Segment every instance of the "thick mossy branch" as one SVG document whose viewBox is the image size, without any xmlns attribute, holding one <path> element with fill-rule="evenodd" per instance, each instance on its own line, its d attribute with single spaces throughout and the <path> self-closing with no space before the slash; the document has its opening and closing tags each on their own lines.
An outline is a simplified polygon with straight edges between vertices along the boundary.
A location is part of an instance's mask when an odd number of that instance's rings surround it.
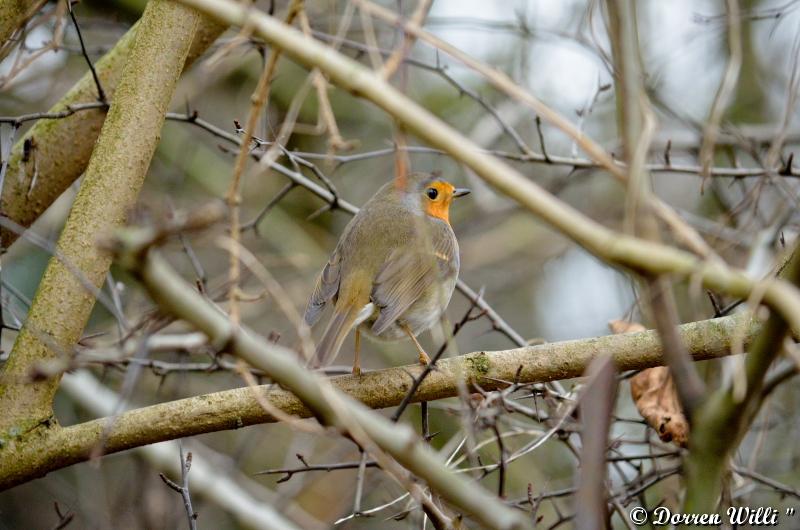
<svg viewBox="0 0 800 530">
<path fill-rule="evenodd" d="M 104 453 L 113 453 L 152 443 L 210 432 L 275 421 L 260 405 L 250 388 L 240 388 L 156 405 L 126 412 L 118 416 L 105 434 L 106 418 L 52 431 L 51 437 L 13 448 L 0 448 L 0 490 L 70 465 L 87 460 L 98 444 L 103 444 Z M 505 386 L 501 381 L 544 382 L 581 376 L 592 359 L 598 356 L 611 356 L 619 370 L 641 369 L 662 365 L 664 360 L 656 331 L 648 331 L 532 346 L 502 351 L 476 352 L 440 361 L 437 370 L 430 373 L 420 386 L 412 401 L 429 401 L 458 396 L 457 376 L 462 373 L 488 390 Z M 341 376 L 330 380 L 334 386 L 373 409 L 398 406 L 423 368 L 416 364 L 366 373 L 361 376 Z M 742 336 L 747 346 L 760 327 L 743 315 L 684 324 L 679 328 L 681 337 L 695 360 L 716 358 L 730 354 L 733 337 Z M 287 414 L 305 418 L 312 414 L 294 394 L 278 387 L 262 386 L 257 389 L 275 407 Z"/>
<path fill-rule="evenodd" d="M 52 415 L 52 401 L 59 382 L 58 377 L 36 382 L 31 382 L 31 371 L 35 364 L 64 354 L 74 347 L 88 319 L 96 298 L 86 285 L 98 287 L 104 283 L 112 258 L 96 246 L 98 237 L 109 234 L 125 222 L 126 216 L 135 204 L 157 144 L 167 108 L 184 65 L 200 16 L 195 10 L 172 2 L 160 0 L 148 4 L 137 30 L 111 106 L 88 165 L 79 191 L 57 245 L 59 257 L 51 259 L 41 281 L 27 318 L 0 377 L 0 440 L 14 438 L 13 433 L 25 433 L 49 421 Z"/>
<path fill-rule="evenodd" d="M 38 121 L 13 147 L 0 200 L 0 212 L 23 227 L 28 227 L 85 171 L 106 116 L 105 108 L 82 110 L 65 118 Z M 123 72 L 123 68 L 130 55 L 137 29 L 138 22 L 94 65 L 108 100 L 112 101 Z M 99 101 L 97 91 L 91 72 L 87 72 L 48 112 L 53 113 L 68 111 L 72 106 Z M 186 59 L 186 68 L 203 53 L 226 28 L 206 17 L 201 17 L 194 39 Z M 0 233 L 3 247 L 7 248 L 19 237 L 17 233 L 2 229 Z"/>
</svg>

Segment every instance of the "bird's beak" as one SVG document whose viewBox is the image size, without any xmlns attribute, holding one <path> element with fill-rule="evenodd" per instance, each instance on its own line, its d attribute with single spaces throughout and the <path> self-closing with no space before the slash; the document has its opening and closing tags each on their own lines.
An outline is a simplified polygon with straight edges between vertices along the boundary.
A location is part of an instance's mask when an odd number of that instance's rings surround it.
<svg viewBox="0 0 800 530">
<path fill-rule="evenodd" d="M 471 193 L 471 190 L 467 188 L 455 188 L 453 192 L 453 197 L 461 197 Z"/>
</svg>

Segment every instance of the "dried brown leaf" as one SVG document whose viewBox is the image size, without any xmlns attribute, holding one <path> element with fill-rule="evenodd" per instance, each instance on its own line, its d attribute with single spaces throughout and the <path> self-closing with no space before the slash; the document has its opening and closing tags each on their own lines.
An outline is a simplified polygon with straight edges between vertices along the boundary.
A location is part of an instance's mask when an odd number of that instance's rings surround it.
<svg viewBox="0 0 800 530">
<path fill-rule="evenodd" d="M 616 320 L 611 320 L 608 324 L 609 328 L 613 334 L 620 334 L 645 331 L 647 329 L 641 324 L 636 322 L 632 322 L 625 320 L 618 319 Z"/>
<path fill-rule="evenodd" d="M 674 443 L 682 448 L 687 446 L 689 434 L 689 424 L 682 410 L 674 383 L 668 367 L 657 367 L 641 371 L 630 380 L 631 396 L 639 412 L 649 425 L 655 429 L 662 441 Z M 642 331 L 646 329 L 641 324 L 620 320 L 609 321 L 609 327 L 614 334 Z"/>
<path fill-rule="evenodd" d="M 632 378 L 630 382 L 632 398 L 639 412 L 649 425 L 655 429 L 662 441 L 672 442 L 681 447 L 687 447 L 689 432 L 689 424 L 682 410 L 677 394 L 674 382 L 667 367 L 657 367 L 644 370 Z"/>
</svg>

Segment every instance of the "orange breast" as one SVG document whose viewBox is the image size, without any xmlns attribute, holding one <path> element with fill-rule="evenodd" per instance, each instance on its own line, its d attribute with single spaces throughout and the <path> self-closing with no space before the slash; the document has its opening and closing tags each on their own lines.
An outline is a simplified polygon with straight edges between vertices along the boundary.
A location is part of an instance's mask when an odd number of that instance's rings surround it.
<svg viewBox="0 0 800 530">
<path fill-rule="evenodd" d="M 449 224 L 449 212 L 450 200 L 440 200 L 442 201 L 430 202 L 426 203 L 426 213 L 429 215 L 443 220 Z"/>
</svg>

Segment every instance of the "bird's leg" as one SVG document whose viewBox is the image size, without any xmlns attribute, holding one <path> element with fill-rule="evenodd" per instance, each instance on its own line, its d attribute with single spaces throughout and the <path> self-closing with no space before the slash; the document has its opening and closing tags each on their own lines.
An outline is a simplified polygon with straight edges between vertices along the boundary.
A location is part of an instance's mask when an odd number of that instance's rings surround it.
<svg viewBox="0 0 800 530">
<path fill-rule="evenodd" d="M 352 370 L 353 375 L 361 375 L 360 360 L 360 345 L 361 339 L 360 335 L 360 330 L 356 328 L 355 333 L 355 345 L 354 360 Z"/>
<path fill-rule="evenodd" d="M 416 338 L 407 324 L 403 323 L 397 323 L 401 328 L 407 334 L 414 344 L 418 352 L 419 358 L 419 363 L 423 365 L 427 365 L 431 363 L 431 359 L 430 358 Z"/>
</svg>

